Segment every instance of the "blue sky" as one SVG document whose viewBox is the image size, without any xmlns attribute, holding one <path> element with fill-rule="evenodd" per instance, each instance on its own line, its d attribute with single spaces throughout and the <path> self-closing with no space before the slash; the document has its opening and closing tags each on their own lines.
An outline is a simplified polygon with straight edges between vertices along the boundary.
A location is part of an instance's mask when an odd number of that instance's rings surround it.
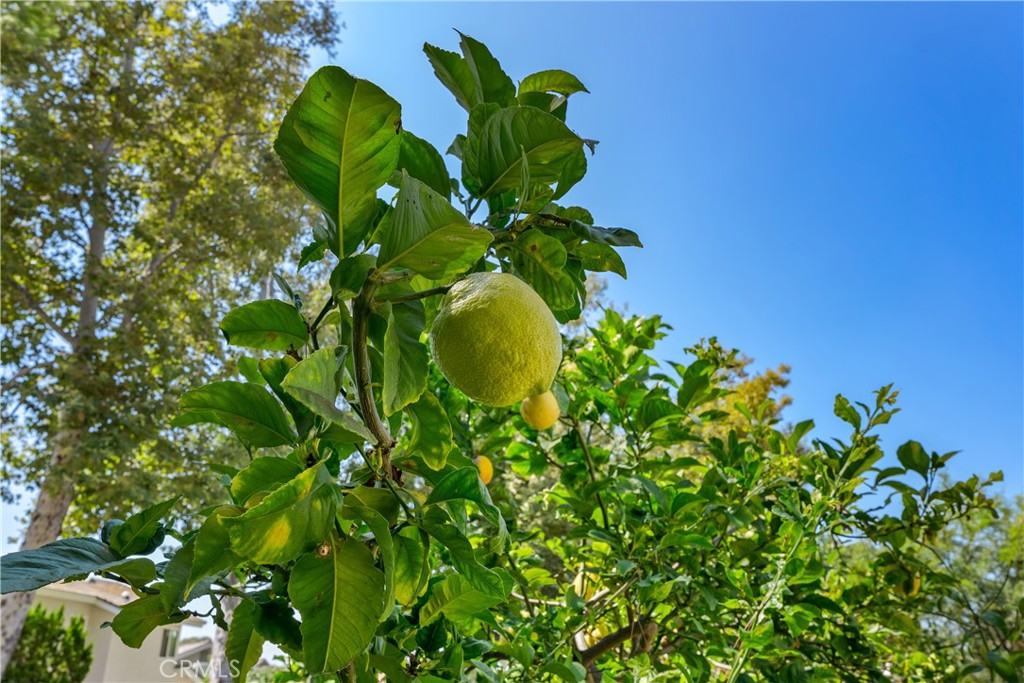
<svg viewBox="0 0 1024 683">
<path fill-rule="evenodd" d="M 570 100 L 569 123 L 579 134 L 601 141 L 587 177 L 565 200 L 591 208 L 599 224 L 629 227 L 639 232 L 647 248 L 625 252 L 629 280 L 610 279 L 610 298 L 637 314 L 661 314 L 675 329 L 659 351 L 661 358 L 682 359 L 682 348 L 711 335 L 757 359 L 757 367 L 792 365 L 790 420 L 815 418 L 818 436 L 847 435 L 830 411 L 836 392 L 867 401 L 875 388 L 892 381 L 901 391 L 902 412 L 882 434 L 888 450 L 913 437 L 937 451 L 963 450 L 950 466 L 956 477 L 1004 469 L 1007 492 L 1024 492 L 1024 281 L 1022 277 L 1024 12 L 1021 4 L 442 3 L 346 3 L 340 7 L 347 27 L 333 58 L 317 54 L 314 66 L 333 62 L 380 85 L 403 104 L 403 125 L 443 149 L 466 124 L 463 112 L 435 78 L 421 50 L 424 41 L 457 51 L 456 28 L 488 44 L 514 80 L 546 68 L 563 68 L 578 75 L 591 91 Z"/>
</svg>

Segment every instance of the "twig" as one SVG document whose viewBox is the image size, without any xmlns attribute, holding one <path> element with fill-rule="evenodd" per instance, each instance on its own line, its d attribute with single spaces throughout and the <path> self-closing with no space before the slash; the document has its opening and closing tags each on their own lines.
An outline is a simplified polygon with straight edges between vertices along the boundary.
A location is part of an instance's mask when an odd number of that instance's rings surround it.
<svg viewBox="0 0 1024 683">
<path fill-rule="evenodd" d="M 432 296 L 445 294 L 451 289 L 451 285 L 442 286 L 385 299 L 380 301 L 381 303 L 386 302 L 394 304 L 403 303 L 423 299 Z"/>
<path fill-rule="evenodd" d="M 591 455 L 588 443 L 577 420 L 573 419 L 573 427 L 580 441 L 582 449 L 588 465 L 588 471 L 593 484 L 597 483 L 596 467 Z M 609 530 L 609 519 L 607 509 L 600 493 L 595 491 L 595 497 L 602 512 L 602 520 L 605 530 Z"/>
</svg>

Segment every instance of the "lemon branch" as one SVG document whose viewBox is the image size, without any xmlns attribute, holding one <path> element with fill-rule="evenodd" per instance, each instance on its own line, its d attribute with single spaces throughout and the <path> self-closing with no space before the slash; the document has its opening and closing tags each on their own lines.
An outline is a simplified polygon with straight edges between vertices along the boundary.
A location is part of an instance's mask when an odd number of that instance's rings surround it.
<svg viewBox="0 0 1024 683">
<path fill-rule="evenodd" d="M 352 346 L 356 385 L 362 418 L 366 426 L 376 441 L 375 448 L 380 454 L 382 475 L 387 478 L 391 474 L 390 454 L 396 443 L 378 412 L 373 392 L 370 364 L 367 345 L 368 329 L 368 318 L 372 309 L 373 295 L 383 278 L 373 272 L 365 281 L 353 304 L 353 314 Z"/>
<path fill-rule="evenodd" d="M 446 294 L 451 289 L 451 285 L 447 285 L 401 295 L 382 300 L 389 303 L 396 304 L 419 300 L 433 296 Z"/>
</svg>

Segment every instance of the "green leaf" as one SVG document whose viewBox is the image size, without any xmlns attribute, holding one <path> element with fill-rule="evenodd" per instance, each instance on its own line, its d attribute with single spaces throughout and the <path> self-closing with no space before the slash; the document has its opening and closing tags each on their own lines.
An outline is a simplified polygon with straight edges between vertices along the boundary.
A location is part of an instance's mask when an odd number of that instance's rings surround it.
<svg viewBox="0 0 1024 683">
<path fill-rule="evenodd" d="M 159 594 L 165 608 L 169 612 L 174 610 L 184 604 L 184 596 L 194 558 L 194 539 L 191 539 L 178 548 L 165 566 L 163 574 L 163 581 L 159 586 L 160 590 Z"/>
<path fill-rule="evenodd" d="M 449 520 L 442 521 L 428 518 L 423 518 L 422 527 L 433 537 L 449 550 L 452 565 L 469 583 L 475 589 L 490 596 L 503 600 L 508 594 L 514 584 L 514 579 L 502 568 L 490 569 L 480 563 L 470 542 Z"/>
<path fill-rule="evenodd" d="M 431 587 L 428 600 L 419 611 L 420 627 L 429 625 L 442 614 L 457 624 L 464 624 L 489 608 L 501 603 L 501 599 L 476 590 L 464 577 L 453 573 Z"/>
<path fill-rule="evenodd" d="M 353 413 L 339 409 L 336 404 L 340 390 L 340 361 L 335 347 L 329 347 L 318 351 L 302 361 L 291 370 L 281 383 L 282 388 L 316 414 L 357 434 L 368 440 L 372 438 L 365 426 Z"/>
<path fill-rule="evenodd" d="M 439 470 L 444 467 L 449 452 L 453 447 L 453 434 L 450 421 L 439 401 L 432 393 L 424 392 L 416 402 L 408 406 L 406 413 L 411 422 L 406 451 L 419 457 L 433 470 Z"/>
<path fill-rule="evenodd" d="M 630 230 L 623 228 L 606 228 L 589 224 L 582 221 L 573 219 L 568 226 L 570 233 L 575 236 L 589 241 L 611 246 L 622 247 L 630 246 L 639 247 L 643 246 L 637 234 Z"/>
<path fill-rule="evenodd" d="M 484 255 L 493 237 L 488 231 L 474 226 L 442 196 L 417 179 L 404 175 L 397 197 L 393 217 L 386 232 L 381 235 L 381 247 L 378 257 L 378 270 L 383 271 L 397 267 L 406 267 L 430 279 L 443 279 L 465 271 Z"/>
<path fill-rule="evenodd" d="M 261 564 L 282 564 L 294 559 L 326 538 L 333 525 L 336 511 L 340 502 L 340 495 L 326 467 L 322 464 L 306 470 L 288 483 L 278 488 L 257 505 L 240 516 L 222 519 L 231 537 L 232 550 L 242 557 Z"/>
<path fill-rule="evenodd" d="M 427 389 L 428 351 L 420 339 L 425 326 L 425 315 L 422 303 L 413 301 L 400 304 L 389 305 L 388 324 L 384 339 L 384 366 L 382 400 L 385 415 L 390 416 L 417 399 Z"/>
<path fill-rule="evenodd" d="M 328 240 L 331 250 L 340 257 L 352 252 L 367 234 L 376 213 L 376 191 L 388 181 L 397 166 L 401 142 L 401 106 L 374 83 L 355 78 L 339 67 L 327 65 L 314 73 L 283 119 L 274 147 L 292 180 L 325 214 L 332 225 Z"/>
<path fill-rule="evenodd" d="M 477 468 L 473 466 L 456 469 L 446 475 L 434 486 L 425 503 L 427 505 L 435 504 L 452 500 L 469 500 L 477 504 L 486 518 L 499 529 L 499 541 L 503 543 L 507 533 L 506 526 L 499 509 L 493 504 L 486 487 L 481 480 Z"/>
<path fill-rule="evenodd" d="M 586 270 L 596 272 L 613 272 L 626 279 L 626 269 L 621 257 L 611 246 L 605 244 L 589 242 L 578 245 L 572 249 L 572 254 L 581 260 L 582 265 Z"/>
<path fill-rule="evenodd" d="M 281 383 L 290 371 L 300 362 L 293 357 L 288 355 L 280 357 L 263 359 L 258 362 L 258 372 L 273 392 L 283 404 L 292 417 L 300 436 L 305 436 L 313 426 L 313 414 L 304 405 L 297 401 L 281 387 Z"/>
<path fill-rule="evenodd" d="M 586 679 L 586 671 L 582 665 L 577 662 L 553 662 L 541 668 L 541 673 L 551 674 L 560 678 L 567 683 L 583 683 Z"/>
<path fill-rule="evenodd" d="M 244 504 L 252 495 L 262 491 L 270 491 L 292 480 L 303 471 L 303 467 L 290 459 L 273 456 L 256 457 L 232 478 L 231 490 L 232 498 L 240 504 Z"/>
<path fill-rule="evenodd" d="M 395 582 L 395 547 L 389 526 L 389 521 L 375 509 L 356 504 L 357 505 L 345 505 L 352 511 L 365 523 L 372 533 L 380 553 L 384 569 L 385 592 L 382 601 L 382 607 L 378 621 L 382 622 L 390 616 L 394 605 L 396 589 Z"/>
<path fill-rule="evenodd" d="M 400 507 L 398 497 L 387 488 L 377 488 L 370 486 L 357 486 L 346 491 L 347 500 L 341 514 L 343 518 L 350 519 L 358 518 L 355 512 L 356 506 L 369 508 L 375 511 L 386 519 L 389 525 L 397 525 Z"/>
<path fill-rule="evenodd" d="M 530 229 L 518 236 L 512 244 L 512 262 L 517 273 L 535 289 L 553 311 L 559 311 L 569 309 L 579 304 L 579 296 L 576 282 L 565 270 L 567 255 L 565 248 L 559 240 L 536 229 Z"/>
<path fill-rule="evenodd" d="M 480 188 L 474 195 L 487 197 L 504 190 L 519 189 L 524 161 L 527 165 L 531 182 L 547 184 L 560 182 L 556 196 L 562 196 L 569 188 L 563 175 L 564 167 L 571 159 L 578 166 L 578 155 L 582 149 L 583 141 L 555 116 L 533 107 L 513 107 L 496 112 L 487 119 L 477 132 L 471 127 L 462 148 L 464 159 L 464 179 L 471 178 Z"/>
<path fill-rule="evenodd" d="M 220 328 L 227 342 L 236 346 L 274 351 L 285 351 L 301 349 L 307 343 L 308 333 L 306 322 L 294 305 L 275 299 L 267 299 L 246 304 L 230 311 L 221 321 Z"/>
<path fill-rule="evenodd" d="M 473 75 L 465 59 L 456 53 L 439 48 L 425 43 L 423 49 L 434 70 L 435 75 L 441 82 L 455 97 L 458 103 L 468 111 L 481 102 Z"/>
<path fill-rule="evenodd" d="M 499 63 L 484 44 L 459 32 L 461 49 L 478 97 L 478 101 L 495 103 L 505 107 L 514 103 L 516 90 L 513 81 L 502 69 Z"/>
<path fill-rule="evenodd" d="M 11 553 L 0 557 L 0 593 L 33 591 L 43 586 L 63 580 L 69 577 L 103 571 L 117 573 L 118 567 L 133 563 L 137 564 L 139 559 L 126 560 L 114 552 L 108 545 L 92 538 L 73 538 L 60 540 L 34 549 Z"/>
<path fill-rule="evenodd" d="M 302 270 L 305 266 L 323 259 L 328 246 L 326 242 L 315 238 L 314 241 L 303 247 L 300 253 L 300 258 L 296 270 L 297 273 Z"/>
<path fill-rule="evenodd" d="M 240 373 L 247 381 L 261 385 L 265 383 L 264 379 L 260 373 L 258 367 L 258 360 L 249 356 L 244 355 L 238 358 L 237 365 Z"/>
<path fill-rule="evenodd" d="M 122 607 L 111 623 L 112 630 L 120 637 L 124 644 L 132 648 L 139 648 L 151 632 L 159 626 L 183 621 L 187 615 L 180 612 L 172 612 L 165 608 L 160 595 L 151 595 L 134 601 Z"/>
<path fill-rule="evenodd" d="M 335 299 L 339 301 L 355 297 L 362 287 L 370 270 L 374 268 L 377 260 L 375 256 L 370 254 L 359 254 L 342 259 L 332 271 L 330 278 L 330 286 Z"/>
<path fill-rule="evenodd" d="M 405 170 L 410 176 L 421 181 L 446 199 L 450 199 L 451 193 L 451 180 L 443 158 L 434 146 L 404 129 L 401 134 L 402 140 L 398 165 L 399 169 Z M 398 175 L 399 181 L 395 184 L 400 184 L 400 175 Z"/>
<path fill-rule="evenodd" d="M 562 70 L 545 70 L 530 75 L 523 79 L 518 88 L 519 95 L 526 93 L 543 93 L 554 92 L 566 97 L 578 92 L 589 92 L 576 76 Z"/>
<path fill-rule="evenodd" d="M 901 464 L 906 468 L 914 471 L 923 476 L 927 476 L 930 460 L 929 456 L 923 447 L 919 442 L 911 440 L 900 446 L 897 451 L 897 456 Z"/>
<path fill-rule="evenodd" d="M 292 605 L 284 597 L 257 605 L 258 609 L 255 624 L 256 631 L 267 640 L 281 647 L 284 652 L 294 659 L 301 659 L 302 653 L 302 636 L 299 622 L 295 619 Z"/>
<path fill-rule="evenodd" d="M 256 447 L 271 447 L 289 444 L 296 441 L 297 435 L 294 428 L 279 402 L 268 392 L 255 384 L 230 381 L 213 382 L 186 393 L 181 397 L 180 403 L 183 413 L 171 423 L 176 426 L 204 423 L 218 424 L 229 429 L 240 439 Z"/>
<path fill-rule="evenodd" d="M 394 582 L 395 586 L 395 597 L 403 605 L 411 605 L 421 593 L 429 575 L 429 560 L 424 543 L 421 538 L 421 533 L 416 527 L 405 527 L 393 538 L 395 557 Z"/>
<path fill-rule="evenodd" d="M 223 523 L 223 519 L 236 517 L 245 512 L 243 508 L 236 506 L 223 506 L 216 509 L 204 522 L 200 528 L 195 540 L 193 559 L 185 588 L 184 599 L 188 602 L 192 590 L 200 580 L 220 573 L 240 563 L 242 559 L 231 550 L 230 537 L 227 527 Z"/>
<path fill-rule="evenodd" d="M 153 541 L 157 536 L 156 545 L 163 541 L 163 529 L 162 520 L 178 501 L 179 496 L 152 506 L 130 517 L 121 525 L 116 528 L 110 538 L 110 547 L 116 552 L 124 557 L 135 554 L 153 552 Z"/>
<path fill-rule="evenodd" d="M 250 600 L 244 600 L 234 609 L 229 627 L 225 648 L 226 659 L 233 663 L 235 672 L 233 679 L 237 683 L 245 683 L 249 671 L 260 659 L 265 639 L 256 629 L 256 624 L 259 612 L 258 606 Z"/>
<path fill-rule="evenodd" d="M 109 573 L 120 577 L 135 587 L 141 587 L 146 585 L 157 577 L 156 566 L 153 561 L 148 558 L 139 557 L 137 558 L 132 558 L 107 571 Z"/>
<path fill-rule="evenodd" d="M 332 534 L 317 552 L 304 555 L 295 563 L 288 586 L 288 597 L 300 613 L 305 665 L 313 672 L 336 671 L 343 668 L 366 648 L 373 636 L 382 610 L 385 590 L 383 573 L 375 567 L 372 552 L 356 539 L 342 541 Z"/>
</svg>

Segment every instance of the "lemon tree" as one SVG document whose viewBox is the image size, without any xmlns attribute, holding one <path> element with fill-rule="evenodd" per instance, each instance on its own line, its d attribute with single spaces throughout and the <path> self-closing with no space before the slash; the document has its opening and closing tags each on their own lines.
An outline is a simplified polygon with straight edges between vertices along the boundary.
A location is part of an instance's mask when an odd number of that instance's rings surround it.
<svg viewBox="0 0 1024 683">
<path fill-rule="evenodd" d="M 576 76 L 554 68 L 513 80 L 483 44 L 460 33 L 458 53 L 426 44 L 426 58 L 466 114 L 466 127 L 442 153 L 403 126 L 401 105 L 380 87 L 332 65 L 314 73 L 279 126 L 274 149 L 292 181 L 322 213 L 297 266 L 326 260 L 333 268 L 323 290 L 301 298 L 279 277 L 283 298 L 251 302 L 224 316 L 220 330 L 238 353 L 238 378 L 195 387 L 183 397 L 175 426 L 213 425 L 235 436 L 252 457 L 242 469 L 210 461 L 204 474 L 224 485 L 223 497 L 196 529 L 176 522 L 172 497 L 108 527 L 101 537 L 67 539 L 0 559 L 2 592 L 29 592 L 49 583 L 93 573 L 121 581 L 138 596 L 113 619 L 110 627 L 128 646 L 139 647 L 160 625 L 181 622 L 212 602 L 211 618 L 227 632 L 226 656 L 243 682 L 269 642 L 291 659 L 278 680 L 421 683 L 456 681 L 830 681 L 957 680 L 982 672 L 1013 682 L 1024 658 L 1016 647 L 1024 631 L 1015 604 L 989 594 L 963 649 L 899 650 L 961 586 L 945 565 L 929 560 L 931 538 L 965 516 L 991 508 L 983 489 L 999 476 L 944 482 L 941 472 L 949 458 L 912 441 L 886 454 L 877 433 L 897 412 L 892 387 L 883 387 L 869 405 L 836 398 L 835 412 L 851 429 L 844 439 L 812 439 L 809 421 L 784 427 L 772 410 L 738 402 L 723 375 L 736 357 L 713 343 L 695 345 L 687 362 L 658 363 L 652 351 L 666 328 L 657 316 L 625 318 L 610 310 L 578 337 L 563 339 L 557 325 L 581 317 L 589 272 L 626 273 L 619 249 L 642 246 L 633 230 L 598 226 L 590 212 L 563 199 L 584 176 L 595 145 L 567 125 L 568 104 L 587 90 Z M 167 562 L 154 562 L 150 554 L 166 535 L 179 541 Z"/>
</svg>

